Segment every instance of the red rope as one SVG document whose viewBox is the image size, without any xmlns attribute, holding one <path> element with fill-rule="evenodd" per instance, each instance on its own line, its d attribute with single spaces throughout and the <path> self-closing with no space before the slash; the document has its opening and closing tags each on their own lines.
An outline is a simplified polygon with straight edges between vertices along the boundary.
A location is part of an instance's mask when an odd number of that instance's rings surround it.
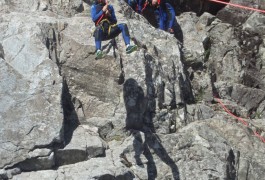
<svg viewBox="0 0 265 180">
<path fill-rule="evenodd" d="M 144 5 L 141 11 L 142 13 L 144 11 L 148 4 L 148 2 L 147 0 L 144 4 Z"/>
<path fill-rule="evenodd" d="M 226 107 L 219 98 L 216 98 L 219 103 L 227 113 L 240 121 L 246 126 L 248 127 L 248 123 L 241 118 L 236 116 L 227 109 Z"/>
<path fill-rule="evenodd" d="M 98 25 L 105 15 L 104 12 L 99 18 L 96 23 L 96 25 Z"/>
<path fill-rule="evenodd" d="M 257 9 L 258 8 L 253 8 L 241 5 L 228 2 L 226 2 L 219 0 L 207 0 L 209 1 L 217 3 L 224 4 L 236 7 L 243 9 L 245 9 L 259 12 L 264 13 L 265 13 L 265 10 Z"/>
<path fill-rule="evenodd" d="M 238 117 L 231 112 L 223 103 L 221 100 L 222 99 L 216 98 L 218 102 L 227 113 L 241 122 L 247 127 L 249 127 L 249 124 L 242 118 Z M 257 131 L 252 130 L 255 136 L 259 138 L 264 144 L 265 142 L 265 138 L 260 135 Z"/>
<path fill-rule="evenodd" d="M 257 136 L 264 144 L 265 142 L 265 138 L 264 138 L 259 134 L 255 131 L 253 131 L 255 136 Z"/>
</svg>

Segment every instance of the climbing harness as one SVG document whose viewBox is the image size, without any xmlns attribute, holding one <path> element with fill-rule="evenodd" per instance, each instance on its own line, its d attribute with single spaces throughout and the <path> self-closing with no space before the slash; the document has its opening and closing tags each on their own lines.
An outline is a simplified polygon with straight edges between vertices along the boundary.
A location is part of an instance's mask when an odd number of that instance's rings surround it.
<svg viewBox="0 0 265 180">
<path fill-rule="evenodd" d="M 107 30 L 109 31 L 107 31 L 109 36 L 111 29 L 112 28 L 117 25 L 116 23 L 112 24 L 111 23 L 107 18 L 105 13 L 103 14 L 102 14 L 96 22 L 95 25 L 97 26 L 101 26 L 101 27 L 104 33 L 106 29 Z"/>
</svg>

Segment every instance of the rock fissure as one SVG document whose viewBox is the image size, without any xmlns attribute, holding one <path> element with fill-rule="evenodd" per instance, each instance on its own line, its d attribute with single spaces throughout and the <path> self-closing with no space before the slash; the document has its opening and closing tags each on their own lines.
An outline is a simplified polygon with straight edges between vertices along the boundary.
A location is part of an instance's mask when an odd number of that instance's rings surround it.
<svg viewBox="0 0 265 180">
<path fill-rule="evenodd" d="M 5 55 L 3 47 L 1 43 L 0 44 L 0 58 L 5 59 Z"/>
<path fill-rule="evenodd" d="M 35 125 L 25 134 L 28 135 L 32 132 L 34 128 L 38 127 L 39 126 Z"/>
<path fill-rule="evenodd" d="M 201 169 L 204 171 L 210 171 L 219 172 L 217 170 L 213 169 Z"/>
</svg>

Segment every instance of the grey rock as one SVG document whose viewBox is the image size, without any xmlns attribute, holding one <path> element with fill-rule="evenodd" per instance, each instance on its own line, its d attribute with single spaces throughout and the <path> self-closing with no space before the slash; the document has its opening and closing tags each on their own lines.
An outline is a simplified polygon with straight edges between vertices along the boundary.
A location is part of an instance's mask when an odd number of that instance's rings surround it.
<svg viewBox="0 0 265 180">
<path fill-rule="evenodd" d="M 235 25 L 239 25 L 245 22 L 246 20 L 253 12 L 242 8 L 236 8 L 232 6 L 227 6 L 221 10 L 217 13 L 217 17 L 221 19 L 222 21 Z M 258 7 L 260 4 L 260 2 L 259 1 L 255 1 L 253 2 L 249 0 L 243 1 L 245 0 L 231 0 L 230 3 L 242 5 L 249 7 L 258 8 Z"/>
<path fill-rule="evenodd" d="M 64 149 L 59 149 L 56 153 L 56 165 L 59 166 L 67 164 L 72 164 L 77 162 L 84 161 L 90 158 L 100 156 L 104 156 L 106 147 L 106 145 L 98 136 L 95 132 L 91 132 L 89 126 L 85 125 L 81 125 L 83 126 L 78 126 L 76 130 L 74 132 L 71 140 L 69 144 L 66 145 Z"/>
<path fill-rule="evenodd" d="M 261 14 L 257 12 L 256 12 L 252 14 L 246 21 L 243 25 L 243 30 L 244 30 L 257 33 L 261 35 L 264 35 L 264 29 L 265 19 L 264 15 Z"/>
<path fill-rule="evenodd" d="M 1 10 L 5 10 L 18 11 L 25 11 L 27 12 L 32 11 L 36 11 L 38 6 L 39 0 L 37 1 L 32 0 L 26 1 L 12 1 L 14 0 L 7 1 L 3 0 L 0 2 L 2 6 L 1 5 Z"/>
<path fill-rule="evenodd" d="M 55 161 L 54 154 L 53 152 L 48 155 L 41 157 L 29 158 L 19 163 L 18 166 L 21 170 L 22 171 L 34 171 L 39 170 L 52 169 L 55 165 Z"/>
<path fill-rule="evenodd" d="M 52 170 L 44 170 L 42 171 L 29 172 L 23 173 L 21 174 L 13 177 L 12 179 L 16 180 L 20 180 L 35 179 L 51 180 L 55 180 L 58 176 L 58 173 L 56 171 Z"/>
<path fill-rule="evenodd" d="M 113 126 L 112 121 L 104 118 L 99 118 L 100 117 L 96 118 L 91 118 L 86 120 L 87 123 L 92 125 L 93 126 L 97 127 L 98 128 L 97 132 L 98 131 L 100 137 L 104 139 L 111 133 L 114 127 Z"/>
<path fill-rule="evenodd" d="M 202 66 L 204 59 L 204 52 L 205 50 L 202 43 L 207 37 L 206 33 L 199 28 L 199 24 L 198 26 L 197 23 L 199 20 L 195 13 L 183 13 L 178 18 L 178 22 L 182 28 L 184 47 L 183 51 L 184 55 L 184 61 L 187 65 L 195 68 L 199 66 Z"/>
<path fill-rule="evenodd" d="M 93 158 L 87 161 L 78 163 L 72 165 L 68 165 L 60 167 L 57 171 L 49 170 L 33 172 L 25 173 L 22 174 L 14 177 L 13 179 L 21 179 L 19 180 L 28 179 L 33 179 L 37 177 L 41 178 L 42 179 L 48 179 L 48 178 L 52 180 L 59 179 L 57 180 L 70 179 L 104 179 L 133 179 L 133 175 L 130 170 L 126 169 L 125 167 L 119 166 L 114 166 L 112 161 L 110 158 L 106 157 L 107 158 Z"/>
<path fill-rule="evenodd" d="M 245 127 L 243 126 L 239 126 L 235 123 L 233 119 L 232 119 L 228 121 L 221 120 L 223 121 L 217 120 L 209 121 L 210 125 L 210 126 L 214 128 L 218 126 L 223 128 L 219 128 L 219 132 L 222 136 L 230 141 L 231 145 L 236 146 L 238 151 L 240 152 L 240 155 L 238 163 L 241 176 L 241 175 L 244 176 L 242 168 L 250 167 L 248 177 L 250 177 L 254 179 L 264 178 L 262 174 L 260 173 L 262 168 L 264 168 L 263 161 L 264 157 L 259 155 L 261 154 L 259 153 L 263 153 L 263 149 L 259 148 L 265 145 L 260 141 L 260 139 L 252 136 L 253 131 L 246 131 Z M 255 149 L 257 148 L 262 151 L 257 152 Z M 239 138 L 243 138 L 240 140 L 239 142 Z M 251 159 L 249 158 L 252 157 Z M 254 169 L 257 168 L 256 170 Z"/>
<path fill-rule="evenodd" d="M 231 97 L 232 98 L 241 105 L 245 107 L 247 110 L 256 109 L 259 105 L 264 99 L 265 95 L 265 92 L 261 90 L 249 88 L 245 87 L 241 85 L 235 85 L 232 90 Z"/>
<path fill-rule="evenodd" d="M 29 158 L 41 157 L 48 156 L 52 153 L 52 150 L 48 149 L 44 149 L 46 148 L 42 149 L 35 149 L 32 151 L 28 153 Z"/>
<path fill-rule="evenodd" d="M 265 107 L 265 102 L 263 101 L 260 103 L 255 115 L 255 118 L 262 118 L 263 119 L 265 115 L 264 113 Z"/>
<path fill-rule="evenodd" d="M 0 179 L 3 180 L 8 179 L 7 172 L 3 169 L 1 169 L 0 172 Z"/>
<path fill-rule="evenodd" d="M 12 177 L 21 173 L 21 169 L 19 168 L 11 168 L 13 169 L 9 169 L 5 172 L 7 172 L 7 175 L 8 179 L 12 179 Z"/>
<path fill-rule="evenodd" d="M 52 11 L 53 11 L 57 14 L 59 14 L 65 16 L 72 16 L 83 11 L 84 9 L 83 5 L 83 1 L 81 0 L 65 1 L 67 0 L 60 1 L 62 0 L 54 0 L 56 1 L 51 1 L 50 4 Z"/>
<path fill-rule="evenodd" d="M 199 120 L 203 120 L 211 118 L 215 115 L 215 113 L 212 108 L 203 104 L 197 104 L 195 105 L 188 105 L 187 107 L 187 111 L 189 122 L 191 122 Z"/>
<path fill-rule="evenodd" d="M 6 14 L 1 17 L 5 20 L 1 22 L 1 34 L 0 39 L 2 46 L 2 50 L 4 53 L 4 59 L 0 59 L 1 68 L 0 109 L 0 123 L 2 124 L 0 129 L 1 138 L 0 142 L 1 146 L 0 151 L 0 155 L 1 159 L 0 166 L 2 168 L 8 165 L 11 166 L 26 159 L 28 152 L 36 147 L 48 145 L 54 142 L 58 142 L 62 141 L 60 132 L 62 127 L 63 117 L 61 111 L 60 100 L 62 85 L 61 78 L 58 73 L 58 68 L 55 62 L 51 61 L 47 50 L 45 46 L 42 42 L 42 38 L 46 38 L 37 24 L 41 23 L 45 24 L 47 20 L 39 18 L 34 20 L 34 16 L 20 16 L 15 13 L 14 15 Z M 10 21 L 6 27 L 5 24 L 8 21 Z"/>
<path fill-rule="evenodd" d="M 216 17 L 213 15 L 209 13 L 206 12 L 204 13 L 199 17 L 199 21 L 197 22 L 197 26 L 201 29 L 198 29 L 198 30 L 206 28 L 206 27 L 211 25 L 214 20 L 216 20 Z"/>
<path fill-rule="evenodd" d="M 0 163 L 1 175 L 13 179 L 182 179 L 264 179 L 264 145 L 254 132 L 258 132 L 263 138 L 265 135 L 263 116 L 264 102 L 264 40 L 262 28 L 263 16 L 243 11 L 237 14 L 231 7 L 226 7 L 218 13 L 219 19 L 208 13 L 200 14 L 210 7 L 211 3 L 202 4 L 202 1 L 180 1 L 196 9 L 197 14 L 190 12 L 183 13 L 176 17 L 179 27 L 176 35 L 177 39 L 172 35 L 151 26 L 144 17 L 132 11 L 124 1 L 111 1 L 116 11 L 116 15 L 119 23 L 127 23 L 133 43 L 138 44 L 139 50 L 127 56 L 122 35 L 102 43 L 105 58 L 96 61 L 93 32 L 94 24 L 89 16 L 92 0 L 58 1 L 6 1 L 0 0 L 0 75 L 0 123 L 5 125 L 0 130 Z M 219 96 L 230 111 L 241 117 L 247 117 L 250 112 L 256 114 L 253 120 L 246 118 L 249 128 L 227 115 L 214 96 Z M 233 25 L 237 20 L 244 27 Z M 230 2 L 242 3 L 242 0 L 234 0 Z M 221 12 L 230 12 L 223 16 Z M 251 22 L 256 17 L 261 18 Z"/>
<path fill-rule="evenodd" d="M 218 81 L 234 82 L 236 83 L 240 81 L 241 74 L 242 68 L 241 64 L 238 60 L 238 57 L 240 49 L 238 43 L 237 39 L 235 36 L 234 29 L 231 25 L 223 23 L 217 23 L 217 24 L 213 26 L 210 30 L 209 34 L 211 41 L 210 53 L 208 63 L 210 73 L 211 72 L 214 79 L 218 79 Z"/>
<path fill-rule="evenodd" d="M 177 179 L 181 177 L 185 177 L 187 178 L 194 177 L 198 179 L 202 179 L 206 178 L 210 175 L 217 177 L 227 177 L 225 173 L 226 171 L 227 158 L 231 148 L 226 143 L 223 138 L 218 135 L 215 131 L 210 129 L 208 126 L 200 125 L 197 123 L 192 123 L 176 134 L 163 135 L 149 133 L 143 133 L 135 131 L 131 136 L 124 140 L 122 144 L 113 142 L 113 144 L 109 146 L 113 151 L 113 156 L 116 161 L 114 161 L 116 165 L 122 163 L 134 170 L 137 177 L 145 179 L 157 177 L 159 179 L 164 179 L 165 173 L 167 178 L 173 178 L 172 175 Z M 223 143 L 220 143 L 219 138 L 223 139 Z M 209 159 L 214 159 L 214 161 L 209 161 Z M 194 171 L 189 171 L 191 167 Z M 119 155 L 120 160 L 116 159 Z"/>
<path fill-rule="evenodd" d="M 239 110 L 241 105 L 244 108 L 241 108 L 241 109 L 245 109 L 246 111 L 250 112 L 254 109 L 259 109 L 257 114 L 262 113 L 263 102 L 262 104 L 264 97 L 264 90 L 254 89 L 242 85 L 236 84 L 232 85 L 227 83 L 221 82 L 219 82 L 214 84 L 218 93 L 222 98 L 226 98 L 236 103 L 229 103 L 238 108 Z M 238 112 L 240 111 L 235 110 Z M 243 113 L 238 113 L 241 114 Z"/>
<path fill-rule="evenodd" d="M 214 88 L 215 86 L 217 93 L 218 91 L 218 95 L 222 98 L 227 99 L 231 99 L 232 85 L 232 83 L 229 83 L 225 81 L 219 81 L 214 83 Z"/>
<path fill-rule="evenodd" d="M 115 110 L 115 106 L 119 103 L 119 92 L 120 88 L 118 84 L 114 80 L 119 77 L 120 71 L 119 63 L 118 65 L 110 55 L 109 58 L 101 61 L 96 61 L 93 53 L 95 51 L 93 38 L 90 36 L 90 44 L 83 46 L 84 39 L 80 39 L 80 36 L 76 36 L 71 37 L 71 34 L 84 26 L 81 20 L 88 21 L 88 18 L 84 18 L 79 21 L 73 21 L 69 23 L 67 27 L 61 34 L 62 40 L 60 41 L 61 45 L 59 46 L 64 50 L 60 53 L 60 57 L 62 64 L 62 73 L 66 78 L 67 83 L 69 87 L 69 90 L 73 97 L 78 99 L 82 99 L 82 106 L 80 106 L 81 110 L 81 116 L 88 118 L 95 117 L 103 117 L 101 118 L 111 117 Z M 104 89 L 105 85 L 100 82 L 107 82 L 109 89 Z M 91 32 L 85 31 L 83 36 L 86 37 Z M 75 46 L 75 49 L 71 48 Z M 106 64 L 109 67 L 105 67 Z M 80 89 L 86 89 L 84 91 Z"/>
<path fill-rule="evenodd" d="M 26 0 L 20 1 L 8 0 L 10 1 L 1 0 L 0 3 L 1 5 L 0 12 L 24 12 L 26 13 L 40 11 L 45 11 L 49 10 L 52 13 L 59 15 L 72 16 L 83 11 L 84 9 L 82 0 L 75 0 L 70 2 L 65 0 L 61 1 L 57 0 L 52 1 L 44 0 Z"/>
</svg>

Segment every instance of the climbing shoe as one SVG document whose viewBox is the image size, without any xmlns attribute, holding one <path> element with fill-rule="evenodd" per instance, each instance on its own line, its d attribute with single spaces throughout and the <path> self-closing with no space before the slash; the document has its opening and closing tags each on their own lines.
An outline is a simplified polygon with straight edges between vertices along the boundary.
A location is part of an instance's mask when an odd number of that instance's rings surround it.
<svg viewBox="0 0 265 180">
<path fill-rule="evenodd" d="M 137 50 L 137 45 L 129 45 L 126 49 L 126 54 L 129 54 L 136 50 Z"/>
<path fill-rule="evenodd" d="M 169 28 L 168 31 L 170 34 L 174 34 L 174 30 L 171 28 Z"/>
<path fill-rule="evenodd" d="M 103 52 L 101 50 L 97 50 L 96 55 L 96 59 L 101 59 L 103 56 Z"/>
</svg>

